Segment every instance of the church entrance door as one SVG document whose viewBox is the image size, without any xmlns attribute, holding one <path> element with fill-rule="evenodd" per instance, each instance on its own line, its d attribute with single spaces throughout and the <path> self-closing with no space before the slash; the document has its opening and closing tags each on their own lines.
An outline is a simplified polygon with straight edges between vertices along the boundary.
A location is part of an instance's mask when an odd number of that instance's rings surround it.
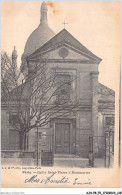
<svg viewBox="0 0 122 195">
<path fill-rule="evenodd" d="M 70 123 L 55 123 L 55 153 L 58 154 L 69 154 L 70 152 Z"/>
</svg>

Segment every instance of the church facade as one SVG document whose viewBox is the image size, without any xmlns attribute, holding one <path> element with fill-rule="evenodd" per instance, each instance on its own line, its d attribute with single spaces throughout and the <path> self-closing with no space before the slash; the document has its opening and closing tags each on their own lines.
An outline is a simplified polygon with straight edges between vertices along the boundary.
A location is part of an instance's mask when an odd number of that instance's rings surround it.
<svg viewBox="0 0 122 195">
<path fill-rule="evenodd" d="M 104 139 L 106 131 L 114 131 L 115 99 L 115 95 L 114 91 L 98 82 L 99 74 L 99 65 L 102 59 L 101 59 L 95 55 L 84 46 L 65 29 L 56 34 L 49 28 L 47 18 L 47 7 L 45 2 L 43 2 L 41 8 L 41 17 L 40 24 L 36 30 L 31 34 L 26 43 L 24 53 L 22 57 L 21 71 L 22 70 L 26 80 L 33 71 L 34 64 L 41 58 L 47 63 L 51 70 L 55 68 L 62 79 L 68 78 L 72 78 L 72 84 L 69 93 L 69 101 L 73 99 L 78 99 L 79 103 L 78 107 L 76 107 L 74 112 L 69 112 L 67 116 L 55 117 L 47 124 L 43 127 L 38 128 L 34 128 L 29 131 L 26 136 L 27 142 L 26 150 L 31 151 L 35 151 L 37 143 L 37 133 L 38 135 L 38 147 L 39 151 L 47 151 L 52 150 L 55 155 L 64 154 L 78 156 L 76 157 L 88 158 L 90 149 L 90 138 L 93 137 L 93 148 L 95 156 L 104 156 Z M 2 142 L 2 150 L 19 150 L 20 141 L 15 132 L 11 130 L 6 116 L 8 116 L 4 105 L 2 108 L 2 128 L 3 136 L 1 140 Z M 65 95 L 62 89 L 62 95 Z"/>
</svg>

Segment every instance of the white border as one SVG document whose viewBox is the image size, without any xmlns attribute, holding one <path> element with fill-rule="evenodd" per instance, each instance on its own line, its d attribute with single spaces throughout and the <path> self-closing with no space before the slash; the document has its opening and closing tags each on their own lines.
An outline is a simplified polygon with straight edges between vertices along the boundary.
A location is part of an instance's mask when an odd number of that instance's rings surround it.
<svg viewBox="0 0 122 195">
<path fill-rule="evenodd" d="M 121 192 L 122 190 L 122 181 L 121 183 L 121 188 L 87 188 L 89 189 L 83 188 L 1 188 L 0 192 L 1 192 L 0 194 L 6 194 L 4 195 L 11 194 L 26 194 L 33 195 L 42 194 L 40 195 L 47 194 L 60 194 L 58 195 L 65 194 L 73 194 L 77 195 L 78 194 L 83 195 L 87 193 L 88 192 L 92 192 L 92 194 L 96 194 L 94 193 L 95 191 L 98 195 L 98 192 L 101 192 L 101 194 L 108 194 L 105 192 L 116 192 L 117 195 L 117 192 Z M 121 33 L 122 31 L 122 0 L 107 0 L 110 1 L 120 1 L 121 3 Z M 120 149 L 121 150 L 120 154 L 121 154 L 120 160 L 121 162 L 121 168 L 122 166 L 122 143 Z M 122 99 L 122 91 L 120 91 L 120 102 Z M 122 37 L 121 39 L 121 57 L 122 55 Z M 122 137 L 122 128 L 120 123 L 121 133 L 121 139 Z M 120 89 L 121 90 L 122 83 L 122 79 L 121 78 Z M 122 111 L 122 104 L 120 104 L 120 111 Z M 122 113 L 120 116 L 120 121 L 122 121 Z M 1 130 L 0 132 L 0 144 L 1 142 Z M 0 154 L 0 166 L 1 164 L 1 152 Z M 121 170 L 121 182 L 122 180 L 122 168 Z M 106 0 L 96 0 L 98 1 L 108 1 Z M 0 118 L 0 128 L 1 126 L 1 116 Z M 0 14 L 1 12 L 1 3 L 0 5 Z M 0 100 L 0 109 L 1 107 L 1 98 Z M 4 1 L 12 1 L 10 0 L 1 0 Z M 122 67 L 121 70 L 120 74 L 122 74 Z M 0 178 L 0 186 L 1 184 L 1 177 Z M 122 63 L 122 56 L 121 58 L 121 65 Z M 1 26 L 1 20 L 0 22 L 0 28 Z M 1 36 L 1 30 L 0 32 L 0 38 Z M 1 84 L 0 86 L 0 92 L 1 90 Z M 0 151 L 1 149 L 1 143 L 0 145 Z M 0 110 L 0 115 L 1 113 L 1 108 Z M 25 0 L 21 0 L 22 1 L 27 1 Z M 62 1 L 66 1 L 64 0 L 59 0 Z M 80 1 L 84 1 L 84 0 L 79 0 Z M 94 0 L 90 0 L 91 1 L 96 1 Z M 0 174 L 1 176 L 1 171 L 0 170 Z M 16 1 L 20 1 L 20 0 L 16 0 Z M 39 1 L 41 0 L 37 0 L 35 1 Z M 86 1 L 90 1 L 89 0 L 85 0 Z M 1 70 L 0 68 L 0 72 L 1 74 Z M 28 1 L 30 1 L 30 0 L 26 0 Z M 0 42 L 1 44 L 1 39 Z M 54 1 L 56 0 L 52 0 Z M 70 0 L 66 0 L 68 1 Z M 0 49 L 1 51 L 1 47 Z"/>
</svg>

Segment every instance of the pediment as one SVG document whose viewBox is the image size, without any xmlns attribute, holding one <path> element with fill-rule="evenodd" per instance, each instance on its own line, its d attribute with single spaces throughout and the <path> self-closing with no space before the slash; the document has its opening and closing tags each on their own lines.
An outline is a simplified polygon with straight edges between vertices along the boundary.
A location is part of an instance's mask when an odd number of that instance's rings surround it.
<svg viewBox="0 0 122 195">
<path fill-rule="evenodd" d="M 50 60 L 54 59 L 52 60 L 58 60 L 56 59 L 63 60 L 74 60 L 89 61 L 94 61 L 95 59 L 89 56 L 82 52 L 77 50 L 76 48 L 69 46 L 71 45 L 64 44 L 59 45 L 61 46 L 54 47 L 49 50 L 44 52 L 43 55 L 44 60 L 45 58 Z"/>
<path fill-rule="evenodd" d="M 28 55 L 28 59 L 35 59 L 38 57 L 36 56 L 44 55 L 48 54 L 49 58 L 58 59 L 73 59 L 88 60 L 99 63 L 101 60 L 100 58 L 95 55 L 89 50 L 84 46 L 74 37 L 65 29 L 64 29 L 61 31 L 46 43 L 32 54 L 29 57 Z M 67 55 L 63 54 L 62 53 L 67 53 L 69 54 Z M 63 48 L 65 48 L 65 52 L 63 50 Z M 68 49 L 68 52 L 67 51 Z"/>
</svg>

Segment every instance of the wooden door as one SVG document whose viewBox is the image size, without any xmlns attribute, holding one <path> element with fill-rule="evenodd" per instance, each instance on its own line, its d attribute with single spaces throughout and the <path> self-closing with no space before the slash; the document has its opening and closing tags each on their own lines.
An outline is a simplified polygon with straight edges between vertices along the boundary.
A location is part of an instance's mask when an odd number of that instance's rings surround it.
<svg viewBox="0 0 122 195">
<path fill-rule="evenodd" d="M 70 123 L 56 123 L 55 126 L 55 153 L 58 154 L 66 154 L 64 153 L 69 154 L 70 152 Z"/>
</svg>

